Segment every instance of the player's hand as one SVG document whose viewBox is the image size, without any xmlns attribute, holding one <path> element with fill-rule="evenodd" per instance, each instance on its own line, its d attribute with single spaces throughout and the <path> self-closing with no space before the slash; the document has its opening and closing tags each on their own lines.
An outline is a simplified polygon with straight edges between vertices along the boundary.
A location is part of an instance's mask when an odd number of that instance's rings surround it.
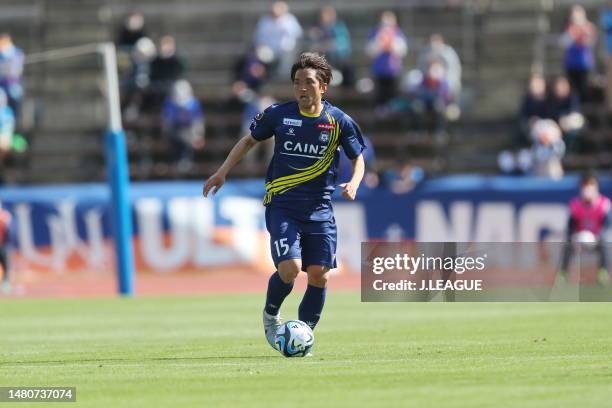
<svg viewBox="0 0 612 408">
<path fill-rule="evenodd" d="M 225 176 L 219 173 L 215 173 L 207 180 L 203 188 L 203 193 L 204 197 L 208 197 L 208 194 L 212 191 L 213 195 L 217 193 L 225 182 Z"/>
<path fill-rule="evenodd" d="M 343 189 L 342 194 L 343 197 L 349 200 L 354 200 L 356 196 L 357 191 L 357 187 L 350 183 L 343 183 L 338 186 Z"/>
</svg>

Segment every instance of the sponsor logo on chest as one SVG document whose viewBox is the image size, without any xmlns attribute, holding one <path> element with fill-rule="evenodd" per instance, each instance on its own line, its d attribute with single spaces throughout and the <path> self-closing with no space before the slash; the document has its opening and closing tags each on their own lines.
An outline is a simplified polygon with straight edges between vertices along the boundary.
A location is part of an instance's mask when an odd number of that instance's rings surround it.
<svg viewBox="0 0 612 408">
<path fill-rule="evenodd" d="M 324 155 L 328 148 L 328 145 L 322 145 L 306 143 L 295 142 L 287 140 L 283 144 L 283 149 L 287 152 L 293 153 L 295 155 L 300 155 L 304 154 L 311 155 L 316 155 L 312 158 L 319 158 Z"/>
<path fill-rule="evenodd" d="M 301 127 L 302 125 L 302 120 L 293 119 L 289 118 L 283 118 L 283 124 L 286 125 L 290 126 Z"/>
</svg>

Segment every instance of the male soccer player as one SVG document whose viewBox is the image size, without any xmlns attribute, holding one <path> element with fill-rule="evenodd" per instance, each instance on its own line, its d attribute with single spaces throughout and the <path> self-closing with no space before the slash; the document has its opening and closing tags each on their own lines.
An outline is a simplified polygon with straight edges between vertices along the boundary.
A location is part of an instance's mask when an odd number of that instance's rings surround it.
<svg viewBox="0 0 612 408">
<path fill-rule="evenodd" d="M 598 276 L 599 282 L 603 284 L 609 282 L 609 276 L 604 235 L 610 223 L 611 207 L 610 199 L 600 194 L 598 181 L 595 175 L 591 172 L 587 172 L 581 177 L 580 190 L 580 196 L 573 198 L 569 204 L 570 214 L 567 227 L 567 243 L 563 256 L 561 271 L 561 275 L 566 275 L 568 266 L 573 253 L 573 247 L 572 243 L 580 243 L 581 237 L 588 237 L 596 245 L 596 249 L 599 254 L 600 262 L 600 268 Z"/>
<path fill-rule="evenodd" d="M 10 267 L 9 260 L 9 252 L 8 248 L 9 240 L 9 232 L 11 217 L 10 213 L 2 208 L 2 204 L 0 201 L 0 266 L 2 273 L 2 282 L 0 288 L 2 292 L 7 293 L 10 291 L 9 268 Z"/>
<path fill-rule="evenodd" d="M 364 162 L 362 154 L 364 144 L 359 127 L 350 117 L 322 98 L 332 78 L 331 68 L 323 56 L 312 53 L 303 53 L 291 69 L 295 101 L 271 106 L 255 117 L 250 127 L 251 134 L 241 139 L 234 147 L 221 167 L 206 182 L 203 191 L 204 197 L 219 190 L 224 183 L 229 170 L 257 143 L 274 136 L 275 147 L 266 178 L 266 193 L 264 198 L 266 226 L 271 236 L 271 254 L 277 270 L 269 279 L 263 318 L 266 339 L 273 348 L 276 330 L 282 324 L 279 310 L 285 298 L 292 290 L 294 281 L 301 269 L 308 274 L 308 286 L 299 308 L 299 318 L 314 329 L 319 320 L 324 305 L 328 271 L 336 266 L 336 225 L 330 198 L 334 192 L 340 147 L 353 162 L 352 176 L 348 182 L 339 185 L 345 198 L 353 200 L 364 174 Z"/>
</svg>

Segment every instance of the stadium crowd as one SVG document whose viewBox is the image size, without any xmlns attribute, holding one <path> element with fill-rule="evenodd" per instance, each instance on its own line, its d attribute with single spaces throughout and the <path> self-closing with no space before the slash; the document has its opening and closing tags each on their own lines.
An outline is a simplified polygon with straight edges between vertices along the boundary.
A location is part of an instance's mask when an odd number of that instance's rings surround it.
<svg viewBox="0 0 612 408">
<path fill-rule="evenodd" d="M 573 153 L 581 151 L 581 137 L 587 125 L 585 116 L 582 111 L 582 106 L 591 100 L 592 82 L 596 66 L 596 46 L 598 38 L 597 28 L 588 18 L 585 9 L 580 5 L 576 5 L 571 8 L 565 28 L 558 40 L 563 52 L 562 74 L 554 78 L 546 78 L 543 73 L 536 70 L 531 76 L 519 110 L 517 136 L 514 144 L 517 151 L 504 150 L 499 154 L 498 163 L 502 173 L 520 175 L 531 174 L 558 179 L 564 175 L 562 160 L 566 153 Z M 601 12 L 601 27 L 607 55 L 612 49 L 612 1 Z M 608 112 L 612 114 L 612 83 L 610 57 L 606 55 L 606 95 Z"/>
<path fill-rule="evenodd" d="M 371 86 L 367 81 L 359 81 L 354 68 L 350 62 L 353 50 L 350 31 L 333 6 L 325 6 L 320 9 L 317 23 L 305 29 L 285 2 L 279 1 L 272 4 L 268 13 L 260 17 L 253 30 L 251 42 L 245 46 L 246 51 L 236 62 L 232 69 L 234 81 L 231 87 L 234 102 L 239 104 L 243 112 L 242 132 L 246 133 L 252 117 L 276 100 L 264 91 L 266 83 L 284 80 L 296 55 L 305 49 L 324 54 L 334 67 L 333 85 L 349 91 L 355 89 L 368 91 L 373 85 L 377 116 L 382 120 L 410 116 L 412 126 L 432 132 L 444 131 L 448 118 L 456 119 L 458 106 L 461 96 L 461 62 L 458 54 L 439 33 L 433 33 L 425 46 L 418 53 L 418 65 L 407 73 L 404 66 L 409 47 L 409 39 L 400 26 L 396 14 L 390 10 L 381 11 L 378 25 L 372 28 L 363 52 L 370 60 Z M 138 121 L 142 113 L 158 112 L 163 138 L 169 146 L 171 166 L 179 175 L 189 173 L 193 167 L 193 157 L 196 152 L 205 148 L 205 117 L 203 108 L 194 96 L 180 95 L 182 91 L 190 95 L 191 89 L 186 78 L 188 61 L 177 51 L 178 47 L 172 35 L 162 35 L 156 46 L 153 39 L 161 33 L 148 33 L 144 13 L 135 11 L 128 14 L 116 37 L 116 42 L 123 57 L 122 105 L 126 122 Z M 400 159 L 391 174 L 366 178 L 373 183 L 391 178 L 403 185 L 412 185 L 412 179 L 406 181 L 404 168 L 414 167 Z M 252 164 L 259 158 L 270 157 L 272 146 L 264 143 L 262 151 L 248 158 L 245 162 Z M 376 173 L 375 162 L 371 159 L 372 176 Z M 144 157 L 144 161 L 152 165 L 150 157 Z"/>
<path fill-rule="evenodd" d="M 16 137 L 16 133 L 19 117 L 23 93 L 22 77 L 24 65 L 24 54 L 22 50 L 14 44 L 10 33 L 0 33 L 0 185 L 2 182 L 2 176 L 5 163 L 9 157 L 11 152 L 18 149 L 16 142 L 20 141 L 22 137 Z"/>
<path fill-rule="evenodd" d="M 448 143 L 448 124 L 460 118 L 465 104 L 461 56 L 440 33 L 432 31 L 426 41 L 409 37 L 407 28 L 392 10 L 381 10 L 377 24 L 371 28 L 364 49 L 355 49 L 349 28 L 335 8 L 329 5 L 321 8 L 316 23 L 306 28 L 285 2 L 278 1 L 253 25 L 251 39 L 241 56 L 230 69 L 234 78 L 231 86 L 232 100 L 242 108 L 242 133 L 246 133 L 251 117 L 276 100 L 266 92 L 266 83 L 285 80 L 288 67 L 298 53 L 305 50 L 317 51 L 325 55 L 335 68 L 333 85 L 349 91 L 371 92 L 375 104 L 374 121 L 393 121 L 403 129 L 421 130 L 432 139 Z M 597 70 L 596 46 L 601 39 L 605 49 L 605 86 L 608 110 L 612 113 L 612 2 L 602 9 L 599 27 L 590 21 L 583 7 L 573 6 L 558 41 L 564 53 L 562 75 L 546 78 L 542 72 L 533 73 L 519 111 L 518 128 L 513 149 L 500 152 L 499 165 L 502 172 L 510 174 L 537 174 L 556 178 L 563 174 L 562 162 L 566 154 L 580 152 L 582 135 L 588 126 L 582 108 L 590 99 L 590 85 Z M 138 134 L 138 138 L 160 139 L 167 145 L 168 169 L 174 169 L 177 177 L 193 174 L 195 156 L 206 147 L 206 122 L 205 107 L 189 82 L 189 60 L 171 33 L 149 31 L 144 12 L 131 11 L 118 29 L 115 39 L 120 54 L 122 81 L 122 108 L 126 123 L 138 123 L 144 114 L 155 117 L 160 135 Z M 22 79 L 24 56 L 8 34 L 0 34 L 0 167 L 19 143 L 19 120 L 23 94 Z M 369 78 L 359 78 L 351 62 L 357 52 L 368 57 L 370 64 Z M 272 147 L 268 145 L 247 160 L 247 165 L 270 156 Z M 405 174 L 401 169 L 414 164 L 401 160 L 405 153 L 399 148 L 397 165 L 391 170 L 396 174 Z M 145 153 L 141 158 L 146 167 L 152 167 L 156 161 Z M 409 54 L 414 54 L 414 65 L 409 67 Z M 376 135 L 372 133 L 372 145 L 377 146 Z M 388 178 L 378 174 L 380 181 Z"/>
</svg>

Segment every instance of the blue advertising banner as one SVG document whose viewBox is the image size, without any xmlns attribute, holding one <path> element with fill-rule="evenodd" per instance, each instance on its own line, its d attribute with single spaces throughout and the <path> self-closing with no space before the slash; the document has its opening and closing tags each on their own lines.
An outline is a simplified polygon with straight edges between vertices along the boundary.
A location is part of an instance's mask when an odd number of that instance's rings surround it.
<svg viewBox="0 0 612 408">
<path fill-rule="evenodd" d="M 360 189 L 358 200 L 352 203 L 336 196 L 334 204 L 339 230 L 338 258 L 348 269 L 358 271 L 360 243 L 367 240 L 422 241 L 536 242 L 542 239 L 563 240 L 568 211 L 567 202 L 578 193 L 578 177 L 568 177 L 560 181 L 537 178 L 455 176 L 425 181 L 406 194 L 395 194 L 384 188 Z M 202 182 L 158 182 L 132 183 L 130 190 L 134 228 L 134 244 L 138 268 L 159 272 L 240 264 L 269 268 L 269 245 L 263 219 L 264 211 L 261 201 L 264 190 L 262 180 L 229 181 L 215 197 L 205 200 L 201 195 Z M 66 269 L 105 270 L 112 268 L 114 251 L 110 244 L 109 191 L 105 184 L 80 184 L 55 186 L 0 188 L 0 201 L 13 215 L 13 246 L 17 254 L 19 268 L 62 270 Z M 612 179 L 601 179 L 601 191 L 607 195 L 612 194 Z"/>
</svg>

